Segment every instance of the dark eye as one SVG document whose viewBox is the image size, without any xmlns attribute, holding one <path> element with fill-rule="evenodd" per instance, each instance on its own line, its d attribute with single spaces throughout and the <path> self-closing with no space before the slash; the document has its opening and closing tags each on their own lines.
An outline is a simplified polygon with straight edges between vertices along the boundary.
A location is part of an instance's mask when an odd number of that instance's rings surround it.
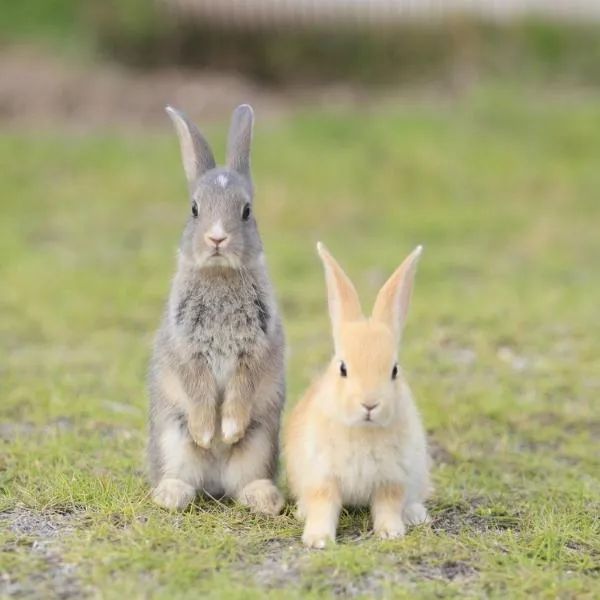
<svg viewBox="0 0 600 600">
<path fill-rule="evenodd" d="M 344 361 L 341 361 L 340 364 L 340 373 L 341 377 L 346 378 L 347 376 L 347 369 L 346 365 Z"/>
<path fill-rule="evenodd" d="M 398 366 L 396 365 L 395 364 L 392 370 L 392 376 L 391 374 L 392 380 L 394 380 L 397 378 L 398 372 Z"/>
<path fill-rule="evenodd" d="M 247 221 L 249 219 L 251 211 L 250 203 L 246 203 L 244 206 L 242 213 L 242 219 L 243 221 Z"/>
<path fill-rule="evenodd" d="M 192 213 L 194 217 L 197 217 L 198 215 L 198 205 L 196 201 L 194 199 L 192 202 Z"/>
</svg>

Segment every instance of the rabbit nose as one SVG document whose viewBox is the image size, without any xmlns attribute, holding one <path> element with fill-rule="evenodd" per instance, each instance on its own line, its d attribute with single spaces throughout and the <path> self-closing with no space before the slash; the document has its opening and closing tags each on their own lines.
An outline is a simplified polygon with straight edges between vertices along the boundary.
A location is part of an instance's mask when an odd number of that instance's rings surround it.
<svg viewBox="0 0 600 600">
<path fill-rule="evenodd" d="M 218 247 L 221 244 L 227 240 L 227 237 L 215 237 L 209 236 L 208 238 L 212 243 L 214 245 Z"/>
<path fill-rule="evenodd" d="M 362 403 L 362 405 L 369 413 L 376 408 L 379 404 L 380 403 L 376 403 L 370 404 Z"/>
<path fill-rule="evenodd" d="M 217 220 L 205 233 L 204 237 L 207 244 L 214 247 L 218 249 L 220 245 L 225 245 L 228 240 L 228 236 L 227 232 L 223 226 L 221 220 Z"/>
</svg>

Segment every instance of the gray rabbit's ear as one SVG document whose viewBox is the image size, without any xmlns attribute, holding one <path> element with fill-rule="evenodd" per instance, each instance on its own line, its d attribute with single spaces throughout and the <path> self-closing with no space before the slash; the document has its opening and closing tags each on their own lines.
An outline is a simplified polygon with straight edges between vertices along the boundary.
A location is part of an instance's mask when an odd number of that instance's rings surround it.
<svg viewBox="0 0 600 600">
<path fill-rule="evenodd" d="M 227 166 L 250 179 L 250 152 L 251 148 L 254 114 L 253 110 L 250 105 L 245 104 L 237 107 L 233 113 L 229 133 L 227 145 Z"/>
<path fill-rule="evenodd" d="M 180 144 L 181 154 L 184 168 L 190 190 L 192 190 L 198 178 L 203 174 L 216 166 L 215 160 L 209 144 L 194 124 L 188 119 L 184 113 L 168 105 L 165 110 L 174 124 Z"/>
</svg>

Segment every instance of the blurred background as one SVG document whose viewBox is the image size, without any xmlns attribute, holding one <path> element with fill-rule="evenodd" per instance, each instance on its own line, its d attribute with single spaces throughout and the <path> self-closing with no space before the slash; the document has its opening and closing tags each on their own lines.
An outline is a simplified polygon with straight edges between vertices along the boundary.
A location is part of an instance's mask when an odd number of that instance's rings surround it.
<svg viewBox="0 0 600 600">
<path fill-rule="evenodd" d="M 0 537 L 11 563 L 0 577 L 0 593 L 80 598 L 84 583 L 110 597 L 149 597 L 189 589 L 188 597 L 248 574 L 242 586 L 279 587 L 318 590 L 319 559 L 306 558 L 313 587 L 304 588 L 299 572 L 283 568 L 283 550 L 297 541 L 300 527 L 291 518 L 255 527 L 239 509 L 202 510 L 183 517 L 186 527 L 147 503 L 143 461 L 146 438 L 146 365 L 174 268 L 177 242 L 190 210 L 177 139 L 163 108 L 169 103 L 183 110 L 200 126 L 222 162 L 228 119 L 237 104 L 252 103 L 256 117 L 253 157 L 257 219 L 285 321 L 289 351 L 288 408 L 331 356 L 331 343 L 322 269 L 314 248 L 322 240 L 354 280 L 367 308 L 387 276 L 418 243 L 425 246 L 400 357 L 429 431 L 435 467 L 432 530 L 403 543 L 402 561 L 387 566 L 373 545 L 344 547 L 323 573 L 338 580 L 338 590 L 370 591 L 399 575 L 424 584 L 424 597 L 434 597 L 456 574 L 461 597 L 501 597 L 507 588 L 517 597 L 587 597 L 598 574 L 599 450 L 598 398 L 600 163 L 600 2 L 593 0 L 161 0 L 15 0 L 0 5 L 0 492 L 0 516 L 9 525 Z M 347 535 L 369 529 L 367 513 L 343 521 Z M 465 534 L 459 555 L 452 536 Z M 265 537 L 282 545 L 264 548 Z"/>
<path fill-rule="evenodd" d="M 308 0 L 133 0 L 97 2 L 93 0 L 30 0 L 3 5 L 0 32 L 2 47 L 0 67 L 0 118 L 8 124 L 37 122 L 90 125 L 151 123 L 162 118 L 161 106 L 168 101 L 189 105 L 206 121 L 226 114 L 233 100 L 242 97 L 257 104 L 263 117 L 303 106 L 361 105 L 426 89 L 440 101 L 490 80 L 508 84 L 547 85 L 568 91 L 572 86 L 595 87 L 600 80 L 598 24 L 600 7 L 596 0 L 478 0 L 330 0 L 319 2 Z"/>
</svg>

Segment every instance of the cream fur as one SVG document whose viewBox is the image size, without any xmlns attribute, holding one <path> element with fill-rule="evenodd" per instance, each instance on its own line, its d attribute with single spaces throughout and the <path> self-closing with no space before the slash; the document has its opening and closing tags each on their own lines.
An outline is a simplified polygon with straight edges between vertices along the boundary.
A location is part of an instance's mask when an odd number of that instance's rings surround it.
<svg viewBox="0 0 600 600">
<path fill-rule="evenodd" d="M 325 266 L 336 353 L 330 365 L 291 412 L 284 431 L 284 448 L 289 486 L 298 503 L 297 515 L 306 521 L 303 540 L 307 546 L 319 548 L 334 540 L 338 516 L 342 505 L 370 505 L 376 533 L 384 539 L 404 535 L 405 525 L 423 522 L 428 517 L 423 503 L 429 492 L 429 460 L 425 433 L 410 390 L 401 373 L 392 379 L 401 328 L 400 318 L 404 320 L 419 248 L 410 256 L 383 287 L 377 302 L 377 316 L 366 319 L 356 317 L 360 312 L 356 305 L 356 293 L 350 281 L 324 247 L 319 244 L 319 252 Z M 362 404 L 375 405 L 366 421 L 367 411 Z M 341 360 L 346 367 L 347 377 L 340 375 Z M 344 314 L 351 315 L 352 320 L 345 320 Z"/>
</svg>

